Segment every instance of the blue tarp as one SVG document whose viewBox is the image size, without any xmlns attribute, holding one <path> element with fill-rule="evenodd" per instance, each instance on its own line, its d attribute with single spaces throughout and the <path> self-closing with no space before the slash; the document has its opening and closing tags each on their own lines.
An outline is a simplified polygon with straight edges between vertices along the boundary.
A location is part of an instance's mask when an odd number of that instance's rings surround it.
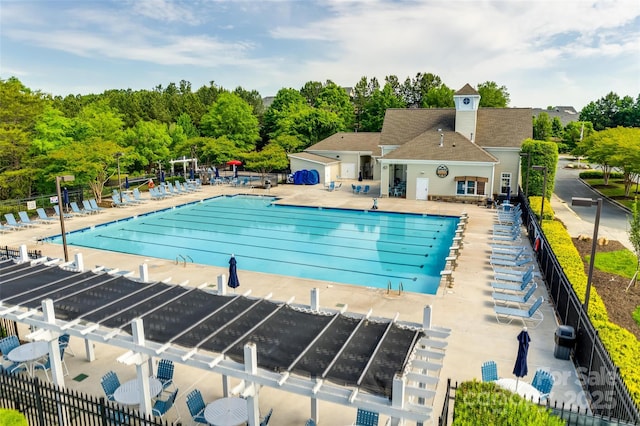
<svg viewBox="0 0 640 426">
<path fill-rule="evenodd" d="M 300 170 L 294 173 L 293 178 L 294 184 L 299 185 L 313 185 L 318 184 L 320 180 L 319 178 L 319 174 L 317 170 Z"/>
</svg>

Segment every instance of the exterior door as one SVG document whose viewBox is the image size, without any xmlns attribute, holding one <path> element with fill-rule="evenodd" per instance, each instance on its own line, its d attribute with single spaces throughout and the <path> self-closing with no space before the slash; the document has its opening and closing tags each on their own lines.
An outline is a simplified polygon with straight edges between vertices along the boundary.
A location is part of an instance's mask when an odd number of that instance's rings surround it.
<svg viewBox="0 0 640 426">
<path fill-rule="evenodd" d="M 356 174 L 355 172 L 356 168 L 354 163 L 341 163 L 341 178 L 351 179 L 355 179 L 356 178 Z"/>
<path fill-rule="evenodd" d="M 429 179 L 427 178 L 417 178 L 416 181 L 416 200 L 425 200 L 425 202 L 428 198 L 428 189 Z"/>
</svg>

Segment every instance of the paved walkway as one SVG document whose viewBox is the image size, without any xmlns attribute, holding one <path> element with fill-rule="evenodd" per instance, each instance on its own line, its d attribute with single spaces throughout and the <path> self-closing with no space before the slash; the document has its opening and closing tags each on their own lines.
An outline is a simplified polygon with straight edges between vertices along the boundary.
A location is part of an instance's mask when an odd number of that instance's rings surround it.
<svg viewBox="0 0 640 426">
<path fill-rule="evenodd" d="M 311 288 L 320 288 L 320 305 L 330 307 L 347 304 L 350 312 L 367 313 L 371 308 L 375 316 L 393 317 L 399 312 L 401 320 L 421 323 L 424 305 L 433 305 L 433 325 L 448 327 L 453 330 L 449 339 L 434 406 L 434 422 L 442 406 L 447 378 L 458 382 L 480 377 L 480 365 L 487 360 L 496 360 L 500 377 L 511 377 L 517 350 L 516 337 L 523 325 L 518 322 L 508 325 L 498 324 L 494 315 L 490 284 L 493 273 L 487 261 L 490 252 L 489 239 L 496 211 L 470 204 L 416 201 L 394 198 L 382 198 L 378 200 L 379 210 L 455 215 L 465 212 L 470 217 L 457 267 L 453 274 L 455 279 L 453 288 L 442 286 L 437 295 L 426 295 L 407 292 L 389 294 L 385 290 L 250 272 L 239 270 L 242 291 L 251 290 L 251 296 L 262 297 L 272 292 L 274 300 L 287 300 L 294 296 L 299 303 L 309 303 Z M 365 209 L 372 207 L 372 196 L 355 195 L 351 191 L 351 181 L 344 181 L 340 190 L 328 192 L 319 185 L 307 187 L 281 184 L 267 192 L 261 189 L 252 190 L 222 186 L 205 186 L 201 192 L 127 208 L 112 208 L 99 215 L 75 218 L 64 223 L 69 231 L 182 203 L 223 194 L 241 192 L 277 196 L 281 202 L 290 204 Z M 553 356 L 555 331 L 558 325 L 551 305 L 546 300 L 541 309 L 545 318 L 539 327 L 530 330 L 529 375 L 524 379 L 530 381 L 535 370 L 540 367 L 550 371 L 558 378 L 551 399 L 570 404 L 584 405 L 584 397 L 571 361 L 557 359 Z M 82 251 L 86 269 L 100 265 L 137 272 L 141 263 L 148 263 L 151 280 L 169 279 L 173 284 L 188 281 L 190 285 L 215 284 L 215 278 L 227 269 L 194 264 L 178 265 L 173 261 L 69 247 L 70 257 Z M 77 356 L 65 358 L 71 372 L 67 387 L 98 396 L 102 394 L 99 378 L 110 369 L 116 371 L 124 382 L 135 377 L 135 369 L 118 363 L 116 359 L 124 351 L 96 343 L 97 359 L 89 364 L 84 358 L 84 342 L 72 337 L 71 347 Z M 263 413 L 273 406 L 272 425 L 302 425 L 310 415 L 309 399 L 264 387 L 260 394 L 260 408 Z M 208 402 L 222 396 L 221 379 L 217 374 L 177 365 L 175 379 L 180 391 L 176 402 L 184 420 L 188 415 L 184 397 L 192 388 L 199 388 Z M 40 238 L 60 233 L 58 223 L 3 235 L 2 243 L 11 246 L 26 244 L 32 249 L 41 249 L 46 256 L 63 257 L 62 246 L 39 242 Z M 355 418 L 355 408 L 320 402 L 320 425 L 338 426 L 351 424 Z M 84 373 L 88 378 L 78 382 L 70 379 Z M 547 299 L 546 291 L 541 287 L 536 291 Z"/>
</svg>

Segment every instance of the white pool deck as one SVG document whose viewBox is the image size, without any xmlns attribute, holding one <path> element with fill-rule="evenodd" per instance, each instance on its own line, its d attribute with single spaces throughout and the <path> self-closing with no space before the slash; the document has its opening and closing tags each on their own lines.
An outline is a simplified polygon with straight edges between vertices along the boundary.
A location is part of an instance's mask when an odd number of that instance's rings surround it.
<svg viewBox="0 0 640 426">
<path fill-rule="evenodd" d="M 497 361 L 499 377 L 511 377 L 517 351 L 517 335 L 523 327 L 519 320 L 507 325 L 498 323 L 494 315 L 490 284 L 493 274 L 488 259 L 490 252 L 489 240 L 496 212 L 473 204 L 415 201 L 398 198 L 378 198 L 378 208 L 383 211 L 457 215 L 466 212 L 469 218 L 454 277 L 454 287 L 442 285 L 435 296 L 408 292 L 388 294 L 386 290 L 244 271 L 239 268 L 240 292 L 251 290 L 251 297 L 262 297 L 272 293 L 273 300 L 285 301 L 294 297 L 297 303 L 309 303 L 312 288 L 320 288 L 320 305 L 331 309 L 347 304 L 347 311 L 364 314 L 371 310 L 374 316 L 392 318 L 399 312 L 399 320 L 422 323 L 423 307 L 431 304 L 433 311 L 432 324 L 452 329 L 433 407 L 435 424 L 443 403 L 447 378 L 460 382 L 480 377 L 480 365 L 487 360 Z M 351 192 L 351 181 L 345 180 L 339 190 L 329 192 L 320 185 L 312 186 L 280 185 L 269 190 L 226 186 L 202 186 L 203 191 L 125 208 L 110 208 L 99 214 L 73 218 L 64 222 L 68 231 L 222 194 L 244 193 L 279 197 L 281 202 L 290 204 L 361 209 L 370 209 L 373 195 L 356 195 Z M 545 368 L 557 378 L 550 400 L 585 406 L 585 398 L 572 362 L 554 358 L 554 337 L 558 324 L 544 287 L 540 285 L 534 296 L 542 295 L 546 298 L 541 308 L 545 320 L 536 328 L 528 327 L 531 338 L 528 360 L 530 373 L 524 380 L 530 381 L 536 368 Z M 177 284 L 188 280 L 190 285 L 215 284 L 217 275 L 226 273 L 228 269 L 161 259 L 69 247 L 70 259 L 78 252 L 82 252 L 86 269 L 99 265 L 137 273 L 142 263 L 147 263 L 151 280 L 168 280 Z M 116 371 L 122 382 L 135 377 L 135 367 L 122 364 L 115 359 L 126 351 L 101 344 L 95 346 L 96 359 L 89 363 L 84 356 L 84 341 L 72 337 L 70 344 L 75 356 L 64 356 L 71 375 L 66 377 L 66 387 L 98 396 L 103 395 L 99 378 L 110 369 Z M 260 408 L 262 413 L 274 408 L 270 425 L 304 425 L 311 412 L 310 399 L 265 387 L 260 390 Z M 222 381 L 218 374 L 176 364 L 174 381 L 180 390 L 176 402 L 184 424 L 191 423 L 185 400 L 186 394 L 193 388 L 201 389 L 206 402 L 222 397 Z M 40 249 L 46 256 L 63 258 L 62 245 L 39 242 L 42 238 L 60 233 L 60 223 L 56 222 L 0 235 L 0 245 L 15 247 L 25 243 L 29 249 Z M 357 409 L 325 402 L 319 402 L 319 425 L 352 425 Z M 564 206 L 554 206 L 557 214 L 571 214 L 561 210 Z M 85 373 L 87 378 L 79 382 L 71 379 Z M 176 411 L 172 409 L 166 419 L 175 419 Z M 387 417 L 381 416 L 380 424 L 384 425 Z M 377 190 L 374 182 L 372 192 Z"/>
</svg>

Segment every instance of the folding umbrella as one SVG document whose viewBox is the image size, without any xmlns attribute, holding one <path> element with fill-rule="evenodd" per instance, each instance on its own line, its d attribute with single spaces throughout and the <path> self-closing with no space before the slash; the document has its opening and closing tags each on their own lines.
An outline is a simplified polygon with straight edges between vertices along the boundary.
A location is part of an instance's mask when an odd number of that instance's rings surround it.
<svg viewBox="0 0 640 426">
<path fill-rule="evenodd" d="M 240 285 L 237 273 L 237 262 L 233 254 L 232 254 L 230 259 L 229 262 L 229 273 L 228 286 L 234 289 L 236 289 Z"/>
<path fill-rule="evenodd" d="M 129 183 L 128 177 L 129 176 L 125 177 L 125 189 L 129 189 L 130 184 Z"/>
<path fill-rule="evenodd" d="M 528 373 L 527 356 L 528 352 L 529 344 L 531 340 L 526 327 L 524 327 L 522 331 L 518 334 L 517 338 L 518 342 L 518 351 L 516 361 L 514 366 L 513 373 L 517 377 L 516 384 L 516 392 L 519 378 L 526 376 Z"/>
<path fill-rule="evenodd" d="M 160 178 L 160 182 L 163 183 L 165 182 L 165 172 L 163 171 L 161 171 Z"/>
<path fill-rule="evenodd" d="M 192 167 L 190 170 L 190 180 L 194 180 L 195 176 L 194 170 Z"/>
<path fill-rule="evenodd" d="M 217 180 L 220 176 L 219 177 L 219 172 L 218 168 L 215 168 L 215 177 Z"/>
</svg>

